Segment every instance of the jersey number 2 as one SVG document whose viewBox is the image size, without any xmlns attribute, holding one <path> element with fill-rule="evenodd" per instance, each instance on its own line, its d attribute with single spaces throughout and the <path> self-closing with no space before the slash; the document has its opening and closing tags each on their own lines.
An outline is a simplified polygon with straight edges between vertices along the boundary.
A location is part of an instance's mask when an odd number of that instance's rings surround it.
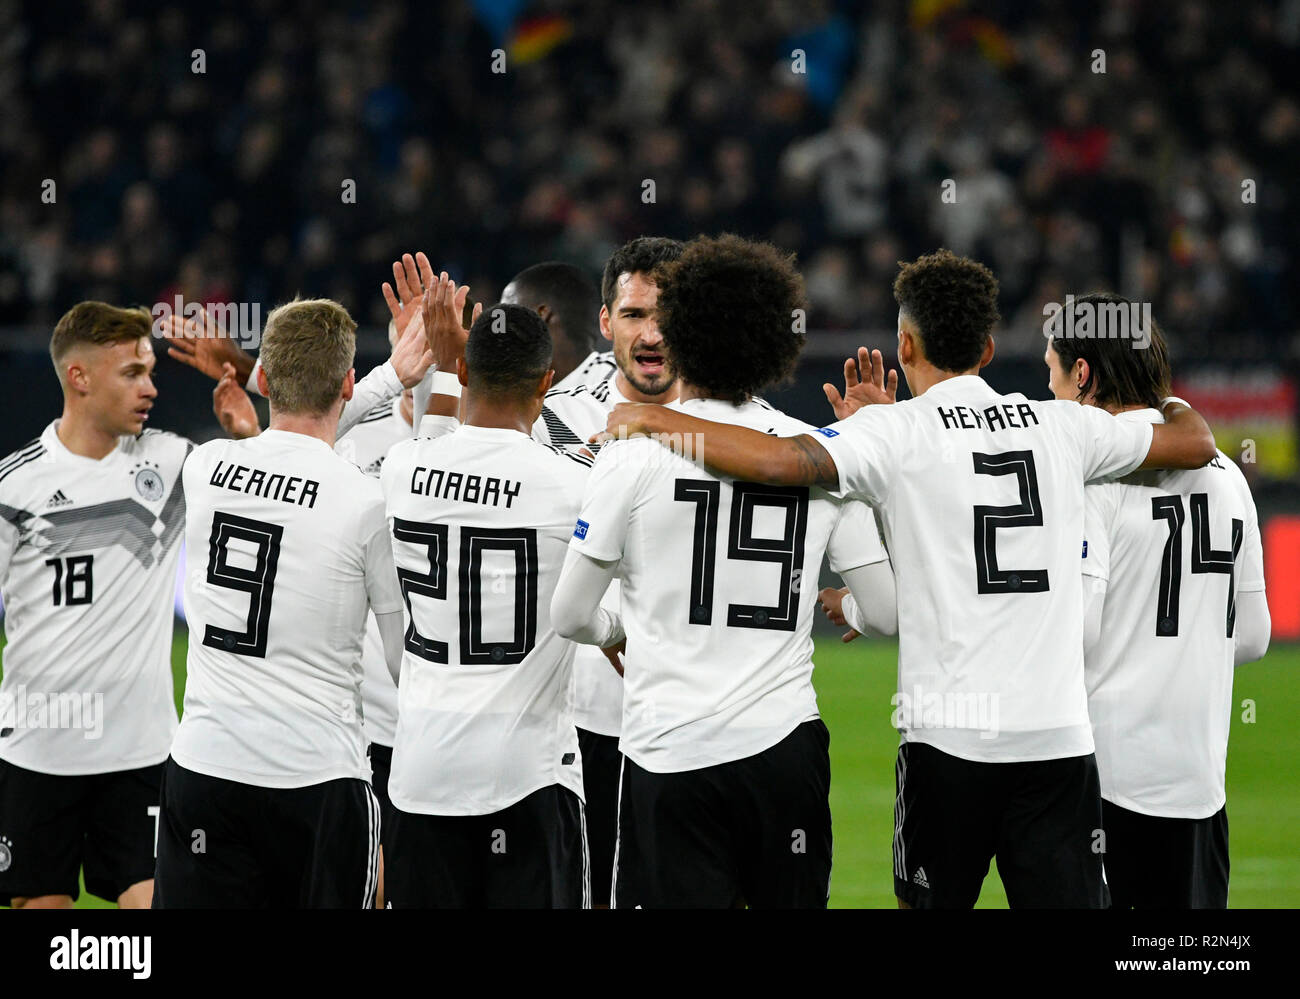
<svg viewBox="0 0 1300 999">
<path fill-rule="evenodd" d="M 995 454 L 972 453 L 975 474 L 984 475 L 1014 475 L 1018 482 L 1020 503 L 1007 506 L 975 505 L 974 510 L 974 549 L 977 572 L 977 589 L 980 594 L 1042 592 L 1049 589 L 1048 572 L 1046 568 L 1013 570 L 998 567 L 996 544 L 998 528 L 1043 526 L 1043 509 L 1039 494 L 1034 455 L 1029 449 Z"/>
</svg>

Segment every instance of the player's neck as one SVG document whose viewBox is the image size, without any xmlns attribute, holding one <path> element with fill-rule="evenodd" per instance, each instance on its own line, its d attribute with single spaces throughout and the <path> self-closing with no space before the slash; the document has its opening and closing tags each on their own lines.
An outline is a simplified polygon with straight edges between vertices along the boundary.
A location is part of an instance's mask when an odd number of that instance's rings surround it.
<svg viewBox="0 0 1300 999">
<path fill-rule="evenodd" d="M 701 388 L 690 384 L 679 378 L 675 384 L 677 388 L 676 402 L 685 402 L 692 399 L 708 399 L 717 398 Z M 673 400 L 662 400 L 665 402 Z"/>
<path fill-rule="evenodd" d="M 1101 408 L 1113 415 L 1124 412 L 1138 411 L 1153 408 L 1142 404 L 1120 405 L 1112 404 L 1107 404 Z"/>
<path fill-rule="evenodd" d="M 105 457 L 117 447 L 119 435 L 101 428 L 88 414 L 80 412 L 66 405 L 56 430 L 56 435 L 65 448 L 73 454 L 95 460 L 99 460 Z"/>
<path fill-rule="evenodd" d="M 578 345 L 573 343 L 561 332 L 557 333 L 552 319 L 551 331 L 555 348 L 552 360 L 552 366 L 555 370 L 554 382 L 558 382 L 571 373 L 577 368 L 590 352 Z"/>
<path fill-rule="evenodd" d="M 650 395 L 640 392 L 634 387 L 620 369 L 615 376 L 615 388 L 628 402 L 639 403 L 666 404 L 682 398 L 679 394 L 680 379 L 672 383 L 664 392 L 657 395 Z"/>
<path fill-rule="evenodd" d="M 499 399 L 477 399 L 473 393 L 468 393 L 465 402 L 465 412 L 464 425 L 495 429 L 508 429 L 517 431 L 525 435 L 531 435 L 535 417 L 531 415 L 531 408 L 524 403 L 516 404 Z"/>
<path fill-rule="evenodd" d="M 268 429 L 300 434 L 318 439 L 326 443 L 329 447 L 333 448 L 336 440 L 338 421 L 338 411 L 327 414 L 279 413 L 273 409 Z"/>
<path fill-rule="evenodd" d="M 936 385 L 954 378 L 972 375 L 978 376 L 981 370 L 979 366 L 966 371 L 954 372 L 940 369 L 928 363 L 916 365 L 911 371 L 905 371 L 905 376 L 909 389 L 914 396 L 920 396 Z"/>
</svg>

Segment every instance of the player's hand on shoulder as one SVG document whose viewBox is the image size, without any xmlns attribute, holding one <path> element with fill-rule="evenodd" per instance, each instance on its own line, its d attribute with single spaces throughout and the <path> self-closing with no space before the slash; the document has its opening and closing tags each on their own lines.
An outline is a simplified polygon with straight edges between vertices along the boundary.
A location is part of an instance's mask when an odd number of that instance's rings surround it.
<svg viewBox="0 0 1300 999">
<path fill-rule="evenodd" d="M 168 344 L 167 352 L 170 357 L 197 370 L 215 380 L 221 379 L 224 365 L 230 365 L 242 385 L 253 372 L 254 358 L 237 345 L 204 309 L 196 319 L 187 319 L 174 313 L 161 323 L 158 331 Z"/>
<path fill-rule="evenodd" d="M 837 420 L 845 419 L 866 405 L 892 404 L 896 401 L 898 374 L 896 369 L 890 369 L 886 374 L 883 356 L 880 350 L 869 351 L 864 347 L 859 347 L 856 357 L 846 359 L 844 367 L 845 387 L 843 396 L 830 382 L 823 385 L 823 390 L 833 410 Z"/>
<path fill-rule="evenodd" d="M 234 440 L 257 436 L 260 432 L 260 425 L 256 411 L 247 393 L 239 383 L 234 366 L 226 362 L 213 394 L 213 411 L 222 427 Z"/>
<path fill-rule="evenodd" d="M 645 434 L 654 432 L 653 425 L 654 416 L 664 408 L 658 405 L 650 403 L 621 403 L 608 413 L 606 429 L 588 438 L 589 443 L 602 444 L 615 440 L 625 440 L 633 434 Z"/>
</svg>

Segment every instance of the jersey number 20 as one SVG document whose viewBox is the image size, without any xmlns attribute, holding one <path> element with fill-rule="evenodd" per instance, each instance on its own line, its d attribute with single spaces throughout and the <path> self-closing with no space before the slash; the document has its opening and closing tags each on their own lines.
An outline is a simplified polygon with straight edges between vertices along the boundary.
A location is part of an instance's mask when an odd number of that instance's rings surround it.
<svg viewBox="0 0 1300 999">
<path fill-rule="evenodd" d="M 460 528 L 459 589 L 460 659 L 461 665 L 508 665 L 520 663 L 534 649 L 536 637 L 538 593 L 538 553 L 536 528 L 494 529 L 468 526 Z M 422 658 L 437 663 L 448 663 L 449 643 L 419 634 L 411 608 L 411 593 L 447 600 L 449 525 L 429 524 L 393 518 L 393 539 L 427 547 L 429 567 L 425 573 L 399 567 L 397 571 L 409 623 L 405 635 L 405 649 Z M 514 557 L 514 636 L 510 643 L 484 641 L 482 611 L 483 596 L 482 569 L 484 553 L 491 550 L 510 552 Z"/>
</svg>

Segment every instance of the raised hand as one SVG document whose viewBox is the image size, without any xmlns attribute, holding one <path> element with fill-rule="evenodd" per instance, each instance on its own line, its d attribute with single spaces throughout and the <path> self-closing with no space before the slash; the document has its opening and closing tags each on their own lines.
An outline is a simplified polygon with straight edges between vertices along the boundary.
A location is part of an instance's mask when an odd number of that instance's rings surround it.
<svg viewBox="0 0 1300 999">
<path fill-rule="evenodd" d="M 838 627 L 846 627 L 848 623 L 842 612 L 842 604 L 844 596 L 849 592 L 847 588 L 836 589 L 828 587 L 823 589 L 819 592 L 818 599 L 828 619 Z M 860 636 L 861 632 L 851 628 L 842 637 L 842 642 L 849 642 Z"/>
<path fill-rule="evenodd" d="M 225 363 L 213 395 L 213 411 L 222 427 L 234 440 L 256 436 L 261 432 L 257 414 L 249 396 L 240 383 L 233 364 Z"/>
<path fill-rule="evenodd" d="M 456 362 L 463 354 L 469 332 L 462 322 L 465 304 L 470 289 L 468 285 L 457 286 L 444 272 L 426 287 L 421 301 L 422 323 L 431 357 L 440 370 L 452 372 L 456 371 Z M 471 320 L 477 320 L 482 312 L 482 303 L 476 303 Z"/>
<path fill-rule="evenodd" d="M 868 351 L 864 346 L 857 350 L 857 356 L 847 359 L 844 366 L 845 388 L 843 396 L 829 383 L 823 384 L 823 390 L 838 420 L 843 420 L 865 405 L 894 403 L 896 399 L 898 376 L 896 369 L 889 369 L 887 377 L 881 350 Z M 859 367 L 864 375 L 859 376 Z"/>
<path fill-rule="evenodd" d="M 421 251 L 413 256 L 409 253 L 393 263 L 394 285 L 384 282 L 382 289 L 385 300 L 388 306 L 399 338 L 405 333 L 411 321 L 420 319 L 423 294 L 436 280 L 432 267 L 426 255 Z"/>
<path fill-rule="evenodd" d="M 222 379 L 225 364 L 232 367 L 241 386 L 246 383 L 253 370 L 254 358 L 235 343 L 210 317 L 205 308 L 196 319 L 187 319 L 174 313 L 161 325 L 160 333 L 168 343 L 167 352 L 170 357 L 195 369 L 215 380 Z"/>
</svg>

